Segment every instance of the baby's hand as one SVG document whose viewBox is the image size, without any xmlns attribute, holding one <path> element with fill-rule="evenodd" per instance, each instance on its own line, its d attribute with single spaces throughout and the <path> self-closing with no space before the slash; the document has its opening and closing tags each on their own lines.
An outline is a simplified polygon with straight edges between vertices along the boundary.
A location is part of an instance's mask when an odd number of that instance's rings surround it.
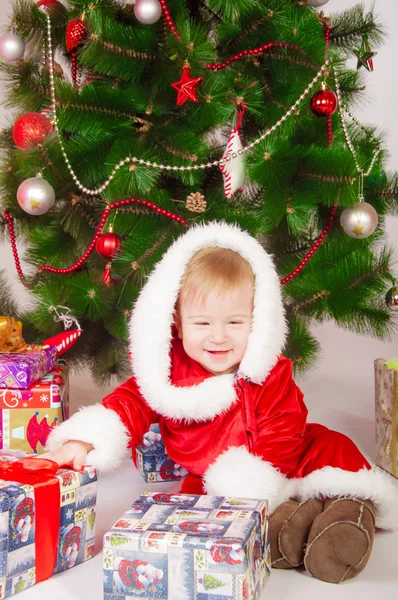
<svg viewBox="0 0 398 600">
<path fill-rule="evenodd" d="M 42 456 L 42 458 L 47 458 L 55 462 L 60 466 L 69 465 L 76 471 L 83 471 L 86 461 L 88 453 L 94 448 L 91 444 L 76 440 L 72 440 L 67 442 L 55 450 Z"/>
</svg>

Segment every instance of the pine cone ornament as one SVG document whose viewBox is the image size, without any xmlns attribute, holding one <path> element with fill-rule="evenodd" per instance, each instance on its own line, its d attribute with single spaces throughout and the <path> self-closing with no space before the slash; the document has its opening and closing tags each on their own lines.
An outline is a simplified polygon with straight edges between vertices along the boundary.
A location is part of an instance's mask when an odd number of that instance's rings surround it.
<svg viewBox="0 0 398 600">
<path fill-rule="evenodd" d="M 203 213 L 207 207 L 207 203 L 204 196 L 200 192 L 196 192 L 189 195 L 186 200 L 186 208 L 190 211 L 196 213 Z"/>
</svg>

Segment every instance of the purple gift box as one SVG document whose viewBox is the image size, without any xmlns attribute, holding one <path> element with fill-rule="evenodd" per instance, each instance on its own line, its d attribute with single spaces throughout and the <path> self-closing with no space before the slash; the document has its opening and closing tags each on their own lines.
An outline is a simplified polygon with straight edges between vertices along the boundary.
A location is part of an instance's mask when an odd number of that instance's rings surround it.
<svg viewBox="0 0 398 600">
<path fill-rule="evenodd" d="M 26 389 L 33 383 L 45 375 L 55 366 L 57 354 L 57 348 L 54 346 L 38 346 L 31 346 L 26 350 L 20 353 L 0 353 L 0 388 L 18 389 Z"/>
</svg>

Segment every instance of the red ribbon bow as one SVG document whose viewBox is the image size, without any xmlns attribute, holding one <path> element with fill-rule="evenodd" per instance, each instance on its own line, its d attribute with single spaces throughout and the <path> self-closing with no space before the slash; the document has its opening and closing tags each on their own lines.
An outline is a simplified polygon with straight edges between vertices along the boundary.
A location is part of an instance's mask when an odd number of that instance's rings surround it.
<svg viewBox="0 0 398 600">
<path fill-rule="evenodd" d="M 32 486 L 34 490 L 35 502 L 35 541 L 36 563 L 36 583 L 51 577 L 56 564 L 60 523 L 60 482 L 55 476 L 60 465 L 50 460 L 38 458 L 28 457 L 12 463 L 0 461 L 0 479 Z"/>
</svg>

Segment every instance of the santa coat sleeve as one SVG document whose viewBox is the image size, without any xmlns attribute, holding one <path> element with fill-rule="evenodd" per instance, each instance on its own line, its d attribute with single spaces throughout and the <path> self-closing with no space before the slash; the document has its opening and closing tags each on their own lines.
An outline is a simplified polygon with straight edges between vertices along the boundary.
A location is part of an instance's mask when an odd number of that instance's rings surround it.
<svg viewBox="0 0 398 600">
<path fill-rule="evenodd" d="M 273 465 L 280 472 L 287 475 L 295 470 L 302 454 L 302 444 L 306 426 L 308 412 L 303 399 L 303 394 L 293 380 L 292 371 L 292 364 L 290 360 L 282 357 L 274 368 L 265 382 L 262 386 L 256 386 L 259 392 L 256 398 L 255 416 L 256 426 L 256 431 L 253 437 L 252 453 Z"/>
<path fill-rule="evenodd" d="M 280 504 L 289 499 L 293 491 L 293 483 L 286 477 L 296 466 L 300 456 L 307 415 L 302 393 L 293 381 L 291 360 L 281 357 L 262 386 L 242 382 L 242 388 L 245 402 L 246 426 L 249 436 L 249 447 L 230 448 L 216 459 L 205 474 L 205 488 L 208 493 L 255 498 L 263 498 L 268 500 L 271 513 Z"/>
<path fill-rule="evenodd" d="M 141 443 L 143 435 L 157 419 L 156 415 L 141 396 L 135 379 L 131 378 L 124 383 L 103 399 L 102 404 L 82 408 L 69 419 L 54 429 L 48 438 L 46 448 L 51 452 L 66 442 L 72 440 L 77 440 L 92 444 L 95 448 L 88 454 L 86 464 L 94 465 L 103 472 L 111 470 L 119 465 L 130 448 L 134 448 Z"/>
</svg>

